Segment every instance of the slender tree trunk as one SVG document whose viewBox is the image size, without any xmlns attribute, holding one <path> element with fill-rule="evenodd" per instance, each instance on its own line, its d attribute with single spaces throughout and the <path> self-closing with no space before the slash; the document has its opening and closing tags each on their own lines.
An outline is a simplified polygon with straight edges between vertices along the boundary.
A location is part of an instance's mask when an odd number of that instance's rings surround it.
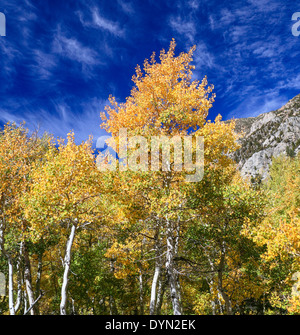
<svg viewBox="0 0 300 335">
<path fill-rule="evenodd" d="M 175 237 L 173 238 L 174 242 L 174 254 L 173 259 L 178 253 L 179 246 L 180 232 L 180 219 L 178 215 L 177 222 L 176 224 L 175 222 L 176 227 L 175 232 Z M 175 274 L 175 284 L 177 288 L 177 296 L 178 300 L 180 303 L 181 305 L 181 287 L 178 274 L 176 272 Z M 180 312 L 182 315 L 182 306 L 180 306 Z"/>
<path fill-rule="evenodd" d="M 162 274 L 162 271 L 161 271 L 158 282 L 157 297 L 156 306 L 155 311 L 156 309 L 156 315 L 160 315 L 161 313 L 161 309 L 165 292 L 167 285 L 167 281 Z"/>
<path fill-rule="evenodd" d="M 227 315 L 231 315 L 232 313 L 232 308 L 230 299 L 227 294 L 224 290 L 221 283 L 220 285 L 219 283 L 218 287 L 218 291 L 219 289 L 220 294 L 225 302 L 225 307 L 226 313 Z"/>
<path fill-rule="evenodd" d="M 161 266 L 160 265 L 156 263 L 154 274 L 152 282 L 151 290 L 150 307 L 150 315 L 154 315 L 156 312 L 155 308 L 156 304 L 156 293 L 158 280 L 160 273 Z"/>
<path fill-rule="evenodd" d="M 218 272 L 218 290 L 220 293 L 225 302 L 225 307 L 227 316 L 232 314 L 232 308 L 230 299 L 228 295 L 225 291 L 223 285 L 223 274 L 225 263 L 225 257 L 226 249 L 225 242 L 223 242 L 221 246 L 221 257 Z"/>
<path fill-rule="evenodd" d="M 23 246 L 21 242 L 20 246 L 19 257 L 17 263 L 17 297 L 14 308 L 15 312 L 16 313 L 19 309 L 21 304 L 22 294 L 22 289 L 23 275 L 22 270 L 23 270 L 22 266 L 22 262 Z"/>
<path fill-rule="evenodd" d="M 76 226 L 73 224 L 71 228 L 71 232 L 68 239 L 66 247 L 65 255 L 64 260 L 64 268 L 63 281 L 61 290 L 61 294 L 60 313 L 62 315 L 66 315 L 67 296 L 68 278 L 69 273 L 70 269 L 71 257 L 71 250 L 75 236 Z"/>
<path fill-rule="evenodd" d="M 7 258 L 8 262 L 8 282 L 9 282 L 8 286 L 9 306 L 10 315 L 15 315 L 14 303 L 13 290 L 14 292 L 13 285 L 13 268 L 12 259 L 10 255 L 6 251 L 4 246 L 5 242 L 4 232 L 5 230 L 5 220 L 3 217 L 0 222 L 0 249 L 3 255 Z M 4 203 L 4 201 L 2 198 L 2 202 Z M 3 208 L 3 203 L 2 206 Z"/>
<path fill-rule="evenodd" d="M 139 315 L 144 315 L 144 289 L 143 268 L 141 263 L 139 261 L 138 265 L 140 274 L 139 275 L 139 293 L 140 311 Z M 144 258 L 143 247 L 145 243 L 145 236 L 141 245 L 141 259 L 143 259 Z"/>
<path fill-rule="evenodd" d="M 155 306 L 156 308 L 157 292 L 157 285 L 161 270 L 160 248 L 160 244 L 159 243 L 158 238 L 156 235 L 156 253 L 155 268 L 152 283 L 151 290 L 150 305 L 150 309 L 149 313 L 150 315 L 154 315 L 156 313 Z"/>
<path fill-rule="evenodd" d="M 115 300 L 113 296 L 111 295 L 110 294 L 109 299 L 110 315 L 117 315 L 118 313 Z"/>
<path fill-rule="evenodd" d="M 39 296 L 33 303 L 33 304 L 30 305 L 28 309 L 27 308 L 25 305 L 24 311 L 24 315 L 25 315 L 33 309 L 36 304 L 41 298 L 43 296 L 43 292 L 41 292 Z"/>
<path fill-rule="evenodd" d="M 143 284 L 143 279 L 142 270 L 140 266 L 139 284 L 139 293 L 140 309 L 140 315 L 144 315 L 144 301 Z"/>
<path fill-rule="evenodd" d="M 9 283 L 8 287 L 9 295 L 9 307 L 10 315 L 15 315 L 14 303 L 13 292 L 14 292 L 13 285 L 13 267 L 12 260 L 10 256 L 8 256 L 8 271 Z"/>
<path fill-rule="evenodd" d="M 216 302 L 213 300 L 211 301 L 212 315 L 216 315 Z"/>
<path fill-rule="evenodd" d="M 73 298 L 71 297 L 72 312 L 72 315 L 77 315 L 76 309 L 75 306 L 75 302 Z"/>
<path fill-rule="evenodd" d="M 35 296 L 37 299 L 40 293 L 41 287 L 42 265 L 44 264 L 42 262 L 43 254 L 41 251 L 38 256 L 38 265 L 36 281 L 35 286 Z M 39 303 L 37 302 L 35 306 L 36 314 L 38 314 L 40 313 L 39 308 Z"/>
<path fill-rule="evenodd" d="M 35 297 L 34 299 L 34 294 L 32 286 L 32 282 L 31 269 L 30 261 L 27 246 L 25 241 L 24 244 L 24 279 L 27 293 L 29 305 L 30 306 L 34 305 Z M 30 313 L 32 315 L 36 314 L 35 313 L 34 308 L 31 308 Z"/>
<path fill-rule="evenodd" d="M 27 305 L 27 294 L 25 289 L 23 293 L 24 297 L 24 315 L 27 310 L 28 310 Z"/>
<path fill-rule="evenodd" d="M 173 314 L 176 315 L 181 315 L 182 311 L 181 307 L 179 289 L 178 291 L 177 282 L 177 276 L 175 272 L 174 261 L 175 254 L 173 234 L 173 231 L 170 220 L 167 220 L 167 232 L 166 230 L 167 238 L 167 243 L 166 264 L 166 268 L 169 285 L 172 304 L 173 310 Z"/>
<path fill-rule="evenodd" d="M 212 276 L 211 278 L 207 278 L 206 280 L 209 287 L 209 290 L 212 295 L 213 291 L 213 287 L 214 281 Z M 216 315 L 216 309 L 217 299 L 215 299 L 211 301 L 212 315 Z"/>
<path fill-rule="evenodd" d="M 217 300 L 219 307 L 219 314 L 224 314 L 224 307 L 221 300 L 222 300 L 222 294 L 221 296 L 220 291 L 218 291 L 217 296 Z"/>
</svg>

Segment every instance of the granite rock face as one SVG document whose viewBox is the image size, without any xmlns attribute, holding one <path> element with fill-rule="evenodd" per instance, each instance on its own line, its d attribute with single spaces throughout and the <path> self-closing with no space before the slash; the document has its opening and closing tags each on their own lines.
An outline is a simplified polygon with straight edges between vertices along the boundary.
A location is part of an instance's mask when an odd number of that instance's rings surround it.
<svg viewBox="0 0 300 335">
<path fill-rule="evenodd" d="M 240 140 L 241 148 L 234 154 L 234 158 L 238 164 L 243 176 L 254 177 L 258 175 L 264 179 L 267 177 L 272 158 L 282 154 L 292 156 L 296 155 L 300 150 L 300 94 L 299 94 L 278 110 L 262 114 L 256 117 L 245 118 L 236 120 L 236 132 L 243 134 Z"/>
</svg>

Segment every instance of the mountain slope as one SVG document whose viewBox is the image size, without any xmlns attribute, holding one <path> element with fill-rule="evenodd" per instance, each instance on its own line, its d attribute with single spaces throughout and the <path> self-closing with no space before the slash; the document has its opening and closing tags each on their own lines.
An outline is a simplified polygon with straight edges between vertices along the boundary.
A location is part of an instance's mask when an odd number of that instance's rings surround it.
<svg viewBox="0 0 300 335">
<path fill-rule="evenodd" d="M 255 117 L 236 119 L 236 132 L 240 133 L 243 132 L 243 136 L 239 141 L 242 147 L 234 154 L 234 159 L 238 162 L 242 175 L 247 176 L 254 177 L 259 174 L 263 179 L 267 176 L 272 157 L 282 154 L 287 154 L 291 156 L 297 154 L 300 150 L 300 94 L 299 94 L 278 110 L 265 113 Z"/>
</svg>

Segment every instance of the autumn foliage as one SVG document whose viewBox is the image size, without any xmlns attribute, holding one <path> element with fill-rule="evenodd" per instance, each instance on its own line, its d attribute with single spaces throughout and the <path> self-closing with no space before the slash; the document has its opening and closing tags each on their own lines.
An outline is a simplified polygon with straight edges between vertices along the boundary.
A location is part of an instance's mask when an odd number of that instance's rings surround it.
<svg viewBox="0 0 300 335">
<path fill-rule="evenodd" d="M 46 134 L 42 136 L 29 132 L 24 125 L 6 124 L 0 135 L 0 271 L 5 274 L 7 295 L 0 298 L 0 314 L 139 314 L 298 314 L 300 310 L 298 282 L 300 240 L 299 203 L 299 155 L 294 158 L 281 157 L 274 159 L 268 179 L 258 186 L 242 178 L 231 155 L 239 147 L 234 122 L 223 122 L 220 114 L 212 121 L 207 118 L 215 97 L 207 79 L 192 81 L 194 48 L 176 55 L 176 42 L 172 39 L 168 51 L 162 50 L 157 61 L 154 53 L 141 67 L 137 66 L 130 95 L 122 104 L 110 95 L 110 104 L 101 115 L 102 127 L 111 134 L 116 144 L 116 151 L 120 154 L 119 138 L 120 130 L 126 129 L 128 137 L 141 135 L 148 144 L 154 136 L 204 138 L 204 168 L 201 180 L 186 182 L 191 171 L 174 169 L 175 147 L 170 147 L 170 159 L 166 163 L 166 168 L 153 171 L 140 169 L 119 169 L 121 161 L 107 156 L 101 163 L 108 167 L 115 162 L 117 169 L 99 169 L 99 161 L 92 149 L 91 139 L 76 145 L 75 133 L 68 133 L 65 141 Z M 151 168 L 151 152 L 147 149 L 145 156 Z M 127 153 L 133 153 L 138 148 L 130 147 Z M 195 140 L 189 149 L 196 150 Z"/>
</svg>

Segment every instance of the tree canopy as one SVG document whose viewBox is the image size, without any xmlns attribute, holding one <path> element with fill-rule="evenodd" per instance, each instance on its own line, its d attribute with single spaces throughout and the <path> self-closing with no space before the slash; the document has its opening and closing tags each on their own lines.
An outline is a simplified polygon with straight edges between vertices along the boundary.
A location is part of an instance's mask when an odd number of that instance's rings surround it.
<svg viewBox="0 0 300 335">
<path fill-rule="evenodd" d="M 65 141 L 46 134 L 42 136 L 30 132 L 24 125 L 6 124 L 0 134 L 0 271 L 5 275 L 7 296 L 0 297 L 0 314 L 80 314 L 109 315 L 252 314 L 299 314 L 298 272 L 299 268 L 299 156 L 274 158 L 268 178 L 258 185 L 242 178 L 232 156 L 239 147 L 234 122 L 224 122 L 219 114 L 213 121 L 207 119 L 215 97 L 206 77 L 201 80 L 193 80 L 193 54 L 196 47 L 176 55 L 176 42 L 172 39 L 168 51 L 162 50 L 158 62 L 153 54 L 141 67 L 137 66 L 130 95 L 124 103 L 117 103 L 116 98 L 109 96 L 110 104 L 101 115 L 102 125 L 112 136 L 109 143 L 115 143 L 117 157 L 98 156 L 93 152 L 91 139 L 76 145 L 75 133 L 69 132 Z M 196 153 L 200 145 L 199 138 L 204 140 L 201 155 Z M 134 170 L 130 164 L 124 169 L 124 159 L 135 163 Z M 194 174 L 201 168 L 200 178 L 193 178 Z"/>
</svg>

